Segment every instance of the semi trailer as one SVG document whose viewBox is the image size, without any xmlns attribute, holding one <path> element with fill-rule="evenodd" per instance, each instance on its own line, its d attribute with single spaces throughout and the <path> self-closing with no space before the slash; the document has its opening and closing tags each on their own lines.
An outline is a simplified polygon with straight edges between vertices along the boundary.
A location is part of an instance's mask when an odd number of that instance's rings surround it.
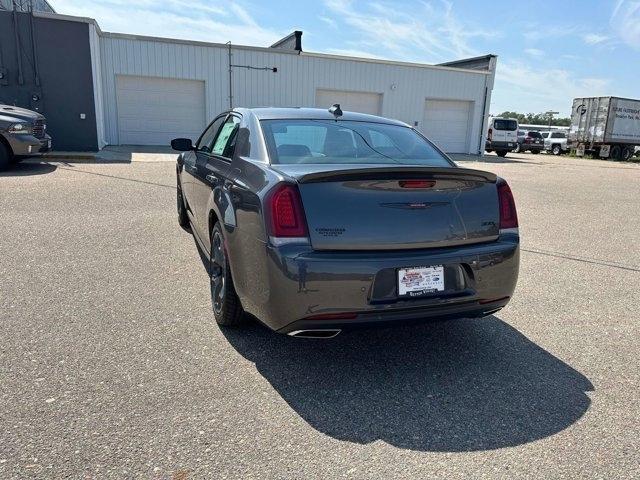
<svg viewBox="0 0 640 480">
<path fill-rule="evenodd" d="M 628 160 L 634 153 L 636 146 L 640 145 L 640 100 L 616 97 L 597 97 L 577 98 L 573 99 L 571 122 L 568 137 L 568 147 L 580 157 L 587 153 L 600 158 L 610 158 L 616 160 Z"/>
</svg>

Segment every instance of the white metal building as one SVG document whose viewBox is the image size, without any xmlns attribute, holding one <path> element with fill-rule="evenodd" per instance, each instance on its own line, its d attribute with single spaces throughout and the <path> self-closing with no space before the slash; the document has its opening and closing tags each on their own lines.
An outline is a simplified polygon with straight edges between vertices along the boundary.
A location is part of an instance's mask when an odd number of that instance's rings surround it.
<svg viewBox="0 0 640 480">
<path fill-rule="evenodd" d="M 485 124 L 495 75 L 496 57 L 491 55 L 437 65 L 429 65 L 303 52 L 300 45 L 301 31 L 295 33 L 270 47 L 231 46 L 231 62 L 234 66 L 277 67 L 277 72 L 233 67 L 231 81 L 233 106 L 315 106 L 327 108 L 334 103 L 340 103 L 343 109 L 375 114 L 398 119 L 418 128 L 447 152 L 478 154 L 483 152 Z M 230 106 L 229 45 L 101 32 L 95 20 L 65 17 L 89 23 L 98 141 L 98 145 L 167 145 L 172 138 L 183 136 L 196 138 L 210 119 Z"/>
</svg>

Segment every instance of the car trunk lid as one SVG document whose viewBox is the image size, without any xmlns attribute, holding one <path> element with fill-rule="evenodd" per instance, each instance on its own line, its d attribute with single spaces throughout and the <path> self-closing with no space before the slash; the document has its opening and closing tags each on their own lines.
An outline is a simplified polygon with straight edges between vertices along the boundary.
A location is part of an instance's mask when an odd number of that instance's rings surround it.
<svg viewBox="0 0 640 480">
<path fill-rule="evenodd" d="M 443 247 L 496 240 L 499 233 L 499 214 L 495 174 L 469 169 L 450 167 L 335 165 L 274 165 L 273 168 L 297 181 L 305 213 L 313 248 L 319 250 L 388 250 Z"/>
</svg>

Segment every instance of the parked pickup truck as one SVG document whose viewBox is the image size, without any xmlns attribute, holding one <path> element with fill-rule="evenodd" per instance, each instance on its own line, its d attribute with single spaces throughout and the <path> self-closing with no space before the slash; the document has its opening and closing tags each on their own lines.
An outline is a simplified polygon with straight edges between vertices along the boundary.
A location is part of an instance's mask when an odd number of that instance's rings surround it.
<svg viewBox="0 0 640 480">
<path fill-rule="evenodd" d="M 12 163 L 16 163 L 25 158 L 36 156 L 51 150 L 51 138 L 46 132 L 46 120 L 44 116 L 36 112 L 18 107 L 0 104 L 0 171 L 6 170 Z"/>
<path fill-rule="evenodd" d="M 567 143 L 567 136 L 565 132 L 561 131 L 553 131 L 549 132 L 541 132 L 541 134 L 544 139 L 544 147 L 546 151 L 551 153 L 555 155 L 559 155 L 569 150 Z"/>
</svg>

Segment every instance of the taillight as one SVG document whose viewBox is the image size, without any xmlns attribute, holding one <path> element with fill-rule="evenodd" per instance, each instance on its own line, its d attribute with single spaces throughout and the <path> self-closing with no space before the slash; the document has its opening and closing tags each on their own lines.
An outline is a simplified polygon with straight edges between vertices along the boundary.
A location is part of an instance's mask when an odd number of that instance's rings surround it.
<svg viewBox="0 0 640 480">
<path fill-rule="evenodd" d="M 489 128 L 488 131 L 488 140 L 491 141 L 492 139 L 492 135 L 493 131 L 492 128 Z"/>
<path fill-rule="evenodd" d="M 528 136 L 524 138 L 524 142 L 528 144 L 529 143 L 531 143 L 532 139 L 532 137 L 528 137 Z"/>
<path fill-rule="evenodd" d="M 308 237 L 307 227 L 302 204 L 298 190 L 296 186 L 288 184 L 283 184 L 275 189 L 268 197 L 268 204 L 270 235 L 273 237 L 283 237 L 287 238 L 298 237 Z"/>
<path fill-rule="evenodd" d="M 419 189 L 426 188 L 430 188 L 434 186 L 436 182 L 431 180 L 400 180 L 398 185 L 402 188 Z"/>
<path fill-rule="evenodd" d="M 504 179 L 498 178 L 497 184 L 499 204 L 500 221 L 499 226 L 500 230 L 507 229 L 518 228 L 518 222 L 515 202 L 510 187 Z"/>
</svg>

